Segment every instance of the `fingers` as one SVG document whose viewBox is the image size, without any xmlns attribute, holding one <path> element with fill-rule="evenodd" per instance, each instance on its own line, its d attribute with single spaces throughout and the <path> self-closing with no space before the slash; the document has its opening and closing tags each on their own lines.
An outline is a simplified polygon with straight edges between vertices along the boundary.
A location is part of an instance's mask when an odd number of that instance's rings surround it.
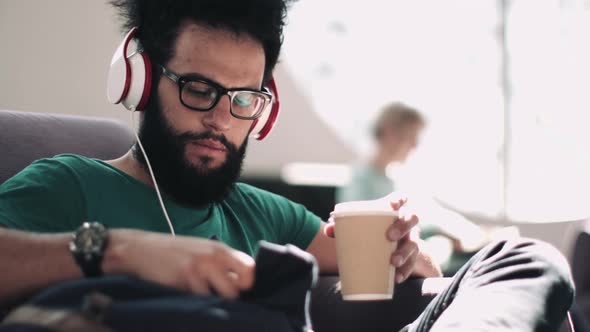
<svg viewBox="0 0 590 332">
<path fill-rule="evenodd" d="M 325 225 L 324 232 L 326 236 L 333 238 L 335 237 L 335 231 L 334 233 L 335 226 L 334 222 L 331 222 Z"/>
<path fill-rule="evenodd" d="M 206 295 L 210 295 L 210 288 L 207 281 L 202 276 L 197 268 L 189 266 L 185 271 L 184 275 L 186 279 L 188 290 L 195 294 Z M 185 289 L 185 287 L 182 288 Z"/>
<path fill-rule="evenodd" d="M 420 251 L 417 257 L 416 266 L 413 273 L 418 276 L 427 278 L 432 277 L 442 277 L 443 275 L 440 267 L 435 261 L 432 257 L 425 252 Z"/>
<path fill-rule="evenodd" d="M 391 258 L 391 264 L 396 267 L 396 272 L 395 281 L 398 283 L 402 282 L 410 276 L 416 267 L 417 259 L 420 251 L 418 243 L 419 239 L 418 230 L 413 230 L 410 234 L 398 242 L 398 247 L 392 255 Z"/>
<path fill-rule="evenodd" d="M 255 277 L 255 262 L 253 258 L 242 252 L 230 248 L 226 248 L 227 250 L 222 252 L 218 258 L 222 267 L 222 272 L 226 274 L 233 273 L 232 282 L 241 290 L 245 290 L 250 288 L 253 286 Z"/>
<path fill-rule="evenodd" d="M 254 273 L 256 264 L 253 258 L 246 254 L 240 251 L 231 249 L 231 254 L 227 256 L 229 257 L 228 264 L 229 270 L 233 273 L 236 284 L 239 288 L 243 290 L 252 288 L 254 284 L 254 279 L 255 275 Z"/>
<path fill-rule="evenodd" d="M 189 290 L 194 293 L 204 295 L 208 295 L 213 292 L 222 297 L 229 299 L 234 299 L 238 297 L 241 290 L 249 289 L 253 286 L 255 265 L 253 258 L 242 252 L 230 248 L 220 243 L 214 243 L 207 255 L 203 255 L 197 254 L 190 257 L 187 267 L 183 276 L 187 281 Z"/>
<path fill-rule="evenodd" d="M 414 214 L 409 212 L 401 207 L 408 201 L 404 197 L 391 201 L 391 206 L 394 210 L 399 211 L 399 216 L 388 229 L 387 236 L 389 240 L 398 242 L 398 247 L 391 257 L 391 264 L 396 267 L 395 281 L 399 284 L 409 277 L 415 269 L 419 251 L 418 240 L 419 242 L 419 228 L 416 227 L 419 221 L 418 217 Z"/>
<path fill-rule="evenodd" d="M 411 242 L 407 242 L 408 244 L 403 253 L 397 253 L 393 256 L 392 260 L 396 262 L 398 265 L 396 269 L 395 280 L 396 283 L 400 283 L 406 280 L 411 274 L 414 270 L 416 265 L 416 261 L 418 256 L 418 247 L 415 243 Z"/>
<path fill-rule="evenodd" d="M 401 210 L 398 218 L 394 222 L 388 229 L 387 234 L 388 239 L 392 241 L 398 241 L 405 237 L 418 223 L 419 221 L 418 217 L 415 214 L 406 212 L 405 210 Z"/>
<path fill-rule="evenodd" d="M 397 193 L 393 193 L 389 195 L 386 198 L 390 200 L 390 204 L 392 208 L 396 211 L 400 209 L 407 201 L 407 197 L 401 194 Z"/>
<path fill-rule="evenodd" d="M 207 270 L 208 275 L 206 276 L 209 286 L 220 296 L 229 299 L 234 299 L 238 297 L 240 290 L 238 286 L 235 274 L 233 276 L 230 271 L 225 271 L 221 269 L 212 268 Z"/>
</svg>

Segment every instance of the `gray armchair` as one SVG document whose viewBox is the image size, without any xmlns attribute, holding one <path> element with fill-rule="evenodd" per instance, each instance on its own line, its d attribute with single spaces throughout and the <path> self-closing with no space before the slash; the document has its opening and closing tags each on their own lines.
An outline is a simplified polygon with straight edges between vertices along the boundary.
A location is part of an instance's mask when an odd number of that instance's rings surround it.
<svg viewBox="0 0 590 332">
<path fill-rule="evenodd" d="M 588 264 L 588 256 L 590 252 L 590 222 L 587 222 L 585 228 L 579 234 L 575 242 L 573 250 L 573 256 L 571 260 L 572 274 L 576 288 L 575 308 L 572 312 L 576 327 L 581 326 L 584 328 L 577 328 L 584 331 L 590 330 L 590 264 Z"/>
<path fill-rule="evenodd" d="M 110 159 L 121 156 L 130 148 L 134 140 L 132 131 L 123 123 L 108 119 L 64 115 L 20 112 L 16 111 L 0 110 L 0 150 L 2 161 L 0 165 L 0 184 L 37 159 L 48 157 L 63 153 L 73 153 L 103 159 Z"/>
</svg>

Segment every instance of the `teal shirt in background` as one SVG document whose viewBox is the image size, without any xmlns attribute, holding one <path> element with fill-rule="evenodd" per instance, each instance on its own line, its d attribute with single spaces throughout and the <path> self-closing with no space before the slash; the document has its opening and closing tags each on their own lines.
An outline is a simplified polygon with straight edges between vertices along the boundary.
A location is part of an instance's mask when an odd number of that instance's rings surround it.
<svg viewBox="0 0 590 332">
<path fill-rule="evenodd" d="M 166 233 L 170 232 L 167 222 L 160 207 L 155 190 L 123 172 L 99 160 L 68 154 L 36 161 L 0 186 L 0 225 L 15 229 L 46 233 L 69 232 L 75 230 L 83 221 L 97 221 L 111 228 L 131 228 Z M 307 248 L 320 228 L 321 219 L 302 206 L 278 195 L 238 182 L 225 200 L 199 209 L 184 207 L 164 197 L 164 202 L 175 230 L 176 234 L 206 238 L 214 237 L 234 248 L 254 256 L 256 252 L 258 240 L 264 240 L 279 244 L 293 244 L 303 249 Z"/>
<path fill-rule="evenodd" d="M 352 178 L 348 184 L 336 190 L 336 201 L 341 202 L 363 200 L 371 200 L 381 198 L 389 194 L 394 191 L 394 184 L 391 179 L 377 170 L 369 164 L 358 164 L 353 167 Z"/>
<path fill-rule="evenodd" d="M 395 185 L 393 180 L 380 172 L 368 163 L 354 165 L 351 180 L 347 185 L 337 188 L 336 193 L 336 202 L 341 202 L 378 199 L 386 196 L 390 194 L 395 190 L 399 190 Z M 445 224 L 453 223 L 454 224 L 460 223 L 467 225 L 468 221 L 463 217 L 457 214 L 442 208 L 430 198 L 415 195 L 410 198 L 409 207 L 417 213 L 420 219 L 420 236 L 424 239 L 441 233 L 441 229 L 446 229 Z"/>
</svg>

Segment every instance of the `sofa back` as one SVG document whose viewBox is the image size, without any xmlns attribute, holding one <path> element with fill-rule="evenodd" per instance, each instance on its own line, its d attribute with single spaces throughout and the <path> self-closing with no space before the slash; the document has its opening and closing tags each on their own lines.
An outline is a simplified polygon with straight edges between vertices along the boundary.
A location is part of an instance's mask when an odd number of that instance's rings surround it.
<svg viewBox="0 0 590 332">
<path fill-rule="evenodd" d="M 112 159 L 121 156 L 131 147 L 134 141 L 133 132 L 124 123 L 109 119 L 56 114 L 35 113 L 5 110 L 0 110 L 0 185 L 35 160 L 65 153 L 73 153 L 101 159 Z"/>
</svg>

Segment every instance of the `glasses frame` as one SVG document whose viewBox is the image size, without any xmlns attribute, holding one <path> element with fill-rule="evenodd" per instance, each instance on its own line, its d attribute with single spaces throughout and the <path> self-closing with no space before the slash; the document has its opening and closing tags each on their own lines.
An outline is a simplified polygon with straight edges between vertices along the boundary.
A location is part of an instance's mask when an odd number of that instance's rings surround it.
<svg viewBox="0 0 590 332">
<path fill-rule="evenodd" d="M 162 74 L 177 84 L 179 88 L 179 99 L 182 105 L 192 110 L 203 112 L 209 111 L 216 106 L 223 96 L 228 95 L 230 99 L 230 114 L 234 117 L 243 120 L 254 120 L 260 117 L 273 101 L 273 96 L 267 88 L 265 87 L 261 90 L 246 88 L 234 88 L 228 89 L 213 81 L 207 78 L 197 74 L 192 74 L 181 76 L 168 69 L 161 65 Z M 198 82 L 206 84 L 216 89 L 218 93 L 215 99 L 209 107 L 205 108 L 197 108 L 186 104 L 182 97 L 182 93 L 184 86 L 191 82 Z M 234 97 L 241 92 L 255 92 L 261 94 L 264 98 L 265 96 L 263 108 L 254 115 L 249 117 L 242 116 L 233 112 L 233 107 Z"/>
</svg>

